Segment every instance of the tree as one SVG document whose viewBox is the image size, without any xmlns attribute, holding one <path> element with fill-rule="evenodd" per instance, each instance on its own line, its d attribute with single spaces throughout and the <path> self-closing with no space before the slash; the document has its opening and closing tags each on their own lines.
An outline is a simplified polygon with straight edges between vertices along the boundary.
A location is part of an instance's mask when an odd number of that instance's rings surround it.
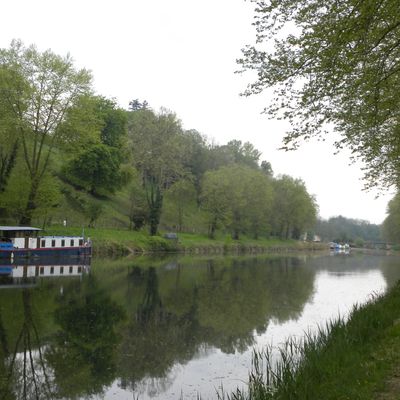
<svg viewBox="0 0 400 400">
<path fill-rule="evenodd" d="M 141 177 L 135 169 L 133 175 L 130 185 L 130 191 L 129 200 L 130 204 L 129 213 L 130 229 L 140 230 L 145 224 L 148 219 L 148 205 L 146 199 L 146 194 L 142 185 Z"/>
<path fill-rule="evenodd" d="M 317 205 L 315 199 L 308 193 L 303 181 L 299 179 L 295 179 L 286 175 L 284 175 L 274 181 L 273 229 L 275 234 L 283 239 L 288 239 L 292 238 L 299 239 L 302 233 L 315 224 L 317 212 Z"/>
<path fill-rule="evenodd" d="M 149 106 L 147 101 L 145 100 L 142 102 L 139 101 L 139 99 L 135 99 L 129 102 L 129 110 L 131 111 L 135 111 L 143 109 L 147 109 L 148 107 Z"/>
<path fill-rule="evenodd" d="M 190 204 L 193 203 L 196 197 L 196 191 L 194 186 L 192 182 L 186 179 L 181 179 L 173 184 L 166 193 L 166 195 L 170 201 L 173 206 L 174 221 L 176 221 L 177 229 L 180 233 L 183 229 L 185 212 Z"/>
<path fill-rule="evenodd" d="M 210 238 L 214 239 L 218 227 L 223 226 L 230 220 L 231 216 L 230 204 L 232 199 L 230 197 L 230 183 L 226 176 L 228 171 L 228 168 L 222 169 L 215 171 L 209 171 L 205 173 L 202 184 L 201 205 L 204 210 L 209 214 L 209 225 L 208 234 Z"/>
<path fill-rule="evenodd" d="M 56 392 L 52 398 L 75 398 L 92 396 L 96 394 L 102 394 L 103 390 L 114 381 L 116 374 L 116 362 L 115 357 L 118 340 L 116 329 L 125 316 L 124 310 L 101 288 L 94 277 L 90 276 L 81 283 L 77 290 L 68 291 L 58 299 L 58 306 L 54 312 L 55 321 L 60 328 L 56 336 L 56 340 L 48 345 L 47 361 L 57 382 Z"/>
<path fill-rule="evenodd" d="M 249 167 L 235 164 L 229 167 L 223 167 L 215 171 L 210 171 L 205 174 L 203 185 L 202 198 L 202 206 L 209 214 L 210 219 L 209 226 L 209 235 L 211 238 L 215 237 L 215 231 L 220 225 L 230 229 L 232 236 L 236 241 L 239 237 L 241 232 L 251 232 L 257 238 L 261 230 L 266 228 L 268 224 L 268 218 L 272 203 L 272 186 L 262 172 Z"/>
<path fill-rule="evenodd" d="M 120 170 L 120 160 L 118 152 L 115 148 L 102 144 L 94 144 L 80 152 L 77 156 L 68 162 L 64 168 L 64 172 L 69 180 L 75 185 L 85 189 L 90 193 L 94 195 L 105 193 L 114 193 L 116 189 L 120 188 L 123 181 L 123 177 Z"/>
<path fill-rule="evenodd" d="M 322 238 L 322 240 L 327 242 L 332 241 L 337 241 L 334 239 L 339 239 L 340 242 L 345 242 L 344 238 L 346 238 L 349 243 L 355 242 L 357 238 L 366 241 L 373 241 L 377 242 L 381 241 L 380 230 L 380 226 L 378 225 L 372 224 L 367 221 L 363 220 L 345 218 L 345 217 L 339 215 L 339 216 L 329 218 L 329 220 L 318 220 L 315 228 L 316 234 Z"/>
<path fill-rule="evenodd" d="M 391 242 L 400 243 L 400 195 L 399 193 L 394 196 L 394 198 L 389 202 L 387 210 L 388 215 L 385 219 L 382 226 L 382 232 L 385 239 L 386 240 Z"/>
<path fill-rule="evenodd" d="M 210 153 L 206 138 L 197 131 L 193 129 L 184 131 L 183 139 L 184 143 L 184 151 L 186 155 L 184 162 L 184 167 L 190 174 L 193 178 L 193 182 L 196 190 L 198 206 L 200 204 L 201 182 L 204 173 L 209 169 Z"/>
<path fill-rule="evenodd" d="M 9 49 L 0 49 L 0 68 L 7 68 L 21 77 L 21 83 L 18 87 L 19 90 L 11 90 L 7 98 L 8 106 L 12 109 L 16 119 L 25 163 L 30 181 L 28 191 L 28 197 L 24 212 L 20 220 L 20 224 L 29 224 L 32 218 L 32 214 L 37 206 L 37 194 L 44 175 L 47 171 L 52 154 L 60 139 L 62 139 L 59 128 L 65 117 L 66 112 L 77 100 L 82 95 L 90 90 L 91 76 L 87 70 L 75 70 L 72 58 L 68 55 L 64 57 L 59 56 L 48 50 L 42 53 L 37 50 L 34 46 L 26 47 L 19 41 L 14 40 Z"/>
<path fill-rule="evenodd" d="M 269 174 L 265 177 L 265 170 L 257 171 L 253 171 L 252 169 L 248 182 L 246 190 L 247 202 L 246 218 L 247 220 L 247 231 L 252 234 L 255 239 L 258 239 L 261 232 L 269 234 L 271 229 L 271 223 L 274 201 L 274 193 L 272 181 L 270 178 Z"/>
<path fill-rule="evenodd" d="M 261 152 L 254 147 L 250 142 L 243 143 L 239 140 L 231 140 L 226 145 L 216 146 L 211 146 L 210 151 L 210 169 L 217 169 L 223 166 L 234 164 L 238 164 L 247 166 L 251 168 L 258 169 L 258 163 Z"/>
<path fill-rule="evenodd" d="M 15 165 L 19 146 L 18 129 L 18 121 L 8 100 L 10 93 L 18 90 L 19 86 L 23 87 L 25 83 L 21 77 L 2 65 L 0 68 L 0 193 L 4 192 L 11 174 L 12 170 Z"/>
<path fill-rule="evenodd" d="M 182 151 L 183 145 L 183 133 L 180 122 L 174 114 L 166 110 L 162 110 L 157 114 L 148 109 L 143 109 L 130 112 L 128 118 L 128 133 L 131 144 L 132 157 L 136 168 L 140 171 L 148 205 L 149 214 L 148 215 L 151 235 L 156 235 L 158 230 L 163 204 L 164 192 L 180 177 L 185 175 L 183 164 L 186 154 Z"/>
<path fill-rule="evenodd" d="M 65 153 L 71 157 L 63 166 L 63 177 L 73 184 L 87 190 L 92 194 L 114 193 L 124 183 L 129 179 L 126 168 L 124 169 L 122 163 L 126 156 L 124 147 L 126 139 L 126 124 L 127 120 L 126 111 L 119 108 L 115 101 L 99 96 L 85 95 L 78 99 L 76 105 L 68 110 L 65 120 L 59 129 L 65 138 L 64 145 Z"/>
<path fill-rule="evenodd" d="M 103 122 L 103 125 L 100 134 L 100 138 L 102 143 L 111 147 L 120 148 L 123 143 L 123 139 L 126 134 L 127 116 L 126 111 L 118 107 L 116 101 L 108 99 L 104 97 L 98 96 L 95 100 L 96 113 L 97 113 Z"/>
<path fill-rule="evenodd" d="M 332 125 L 340 135 L 335 144 L 338 149 L 346 147 L 365 163 L 366 187 L 380 186 L 385 187 L 399 184 L 400 161 L 400 40 L 400 17 L 398 0 L 342 0 L 252 0 L 255 4 L 257 39 L 256 46 L 247 46 L 243 51 L 243 57 L 238 61 L 244 71 L 251 70 L 257 72 L 257 80 L 248 86 L 245 95 L 257 94 L 268 88 L 275 88 L 274 100 L 264 110 L 272 117 L 285 118 L 291 123 L 292 129 L 284 139 L 284 149 L 295 149 L 301 140 L 314 136 L 323 137 Z"/>
<path fill-rule="evenodd" d="M 7 215 L 17 221 L 21 219 L 25 213 L 25 209 L 29 194 L 26 189 L 30 185 L 30 180 L 25 171 L 24 165 L 18 162 L 10 177 L 10 181 L 1 197 L 0 207 L 8 210 Z M 58 182 L 51 173 L 45 173 L 42 178 L 42 182 L 37 192 L 37 206 L 31 215 L 36 219 L 41 219 L 44 227 L 52 215 L 52 211 L 59 205 L 61 196 Z"/>
<path fill-rule="evenodd" d="M 273 170 L 270 162 L 263 160 L 260 167 L 262 172 L 267 176 L 271 178 L 273 177 Z"/>
</svg>

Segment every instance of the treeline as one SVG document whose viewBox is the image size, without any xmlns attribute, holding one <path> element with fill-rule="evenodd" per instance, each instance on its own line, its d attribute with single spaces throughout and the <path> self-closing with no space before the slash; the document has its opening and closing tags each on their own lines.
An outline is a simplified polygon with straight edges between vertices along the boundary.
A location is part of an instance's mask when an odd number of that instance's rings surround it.
<svg viewBox="0 0 400 400">
<path fill-rule="evenodd" d="M 381 233 L 381 229 L 380 225 L 372 224 L 370 222 L 363 220 L 346 218 L 342 216 L 335 216 L 337 217 L 332 217 L 327 220 L 318 219 L 315 228 L 315 232 L 321 239 L 321 240 L 326 242 L 333 241 L 340 243 L 345 243 L 354 244 L 361 246 L 367 242 L 379 242 L 382 240 Z"/>
<path fill-rule="evenodd" d="M 89 71 L 75 69 L 69 56 L 63 58 L 49 51 L 41 53 L 33 46 L 27 48 L 20 41 L 13 41 L 9 49 L 0 49 L 0 194 L 1 220 L 27 224 L 40 220 L 48 221 L 54 213 L 68 215 L 68 207 L 81 214 L 88 224 L 93 225 L 103 212 L 103 203 L 110 200 L 126 218 L 126 225 L 133 229 L 148 228 L 151 235 L 157 234 L 160 227 L 180 231 L 207 231 L 210 237 L 215 237 L 218 230 L 229 231 L 236 240 L 243 234 L 254 236 L 264 235 L 285 238 L 299 238 L 316 221 L 317 207 L 315 200 L 307 191 L 303 181 L 287 176 L 274 177 L 270 163 L 260 160 L 261 153 L 250 143 L 233 140 L 224 145 L 215 145 L 195 130 L 185 130 L 176 115 L 168 110 L 154 111 L 146 101 L 132 100 L 127 111 L 118 106 L 115 100 L 93 94 Z"/>
<path fill-rule="evenodd" d="M 382 228 L 383 237 L 389 242 L 396 243 L 400 243 L 400 193 L 397 193 L 393 198 L 388 204 L 387 211 L 387 216 L 383 223 Z"/>
</svg>

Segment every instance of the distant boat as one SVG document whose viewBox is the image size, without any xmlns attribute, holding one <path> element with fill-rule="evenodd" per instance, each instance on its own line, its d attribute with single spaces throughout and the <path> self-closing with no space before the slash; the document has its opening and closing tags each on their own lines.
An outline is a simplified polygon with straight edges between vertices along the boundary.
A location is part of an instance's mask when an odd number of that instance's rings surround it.
<svg viewBox="0 0 400 400">
<path fill-rule="evenodd" d="M 332 250 L 335 252 L 342 252 L 346 254 L 349 254 L 350 250 L 350 246 L 348 243 L 342 244 L 341 244 L 334 242 L 330 242 L 329 244 L 330 250 Z"/>
<path fill-rule="evenodd" d="M 66 256 L 81 257 L 90 256 L 92 248 L 90 239 L 85 239 L 84 236 L 38 236 L 41 229 L 32 227 L 4 226 L 0 226 L 0 259 L 8 259 L 12 261 L 22 259 L 50 257 L 62 257 Z"/>
</svg>

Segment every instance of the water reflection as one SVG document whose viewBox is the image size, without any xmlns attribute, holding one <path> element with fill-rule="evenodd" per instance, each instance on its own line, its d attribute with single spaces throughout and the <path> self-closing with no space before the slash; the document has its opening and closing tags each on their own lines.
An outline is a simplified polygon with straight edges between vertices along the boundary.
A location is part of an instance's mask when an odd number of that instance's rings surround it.
<svg viewBox="0 0 400 400">
<path fill-rule="evenodd" d="M 3 287 L 15 289 L 0 290 L 0 399 L 73 398 L 99 397 L 108 398 L 111 386 L 116 393 L 135 393 L 145 397 L 154 397 L 168 393 L 173 398 L 180 397 L 175 388 L 187 366 L 202 360 L 215 360 L 222 355 L 227 359 L 244 364 L 241 354 L 247 354 L 270 325 L 282 326 L 301 317 L 306 304 L 311 304 L 314 296 L 316 276 L 322 272 L 346 280 L 346 274 L 362 274 L 379 269 L 390 284 L 400 276 L 397 259 L 351 255 L 343 257 L 331 256 L 320 257 L 304 256 L 285 256 L 197 258 L 139 258 L 119 260 L 95 260 L 89 275 L 89 266 L 81 265 L 80 274 L 67 276 L 68 266 L 22 266 L 22 270 L 13 269 L 14 274 L 3 279 Z M 228 374 L 221 362 L 219 375 Z"/>
<path fill-rule="evenodd" d="M 31 291 L 25 288 L 20 291 L 20 300 L 21 314 L 20 327 L 15 331 L 15 335 L 11 336 L 6 331 L 2 315 L 0 313 L 1 357 L 0 370 L 2 378 L 0 387 L 1 398 L 10 399 L 27 399 L 52 398 L 52 389 L 47 370 L 47 366 L 44 359 L 44 348 L 38 333 L 38 325 L 33 313 Z"/>
<path fill-rule="evenodd" d="M 96 278 L 92 274 L 83 281 L 82 285 L 67 291 L 56 298 L 56 308 L 54 312 L 54 320 L 59 328 L 46 353 L 46 358 L 57 382 L 57 398 L 75 398 L 79 396 L 85 396 L 102 393 L 105 387 L 111 384 L 116 377 L 116 356 L 115 351 L 118 340 L 115 327 L 124 317 L 124 312 L 121 306 L 112 300 L 106 291 L 100 287 Z"/>
</svg>

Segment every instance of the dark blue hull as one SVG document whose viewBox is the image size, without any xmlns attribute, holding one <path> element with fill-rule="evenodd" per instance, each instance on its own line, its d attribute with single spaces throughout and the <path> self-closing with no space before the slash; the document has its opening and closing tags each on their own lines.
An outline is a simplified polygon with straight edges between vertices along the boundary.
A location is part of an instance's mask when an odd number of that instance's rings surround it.
<svg viewBox="0 0 400 400">
<path fill-rule="evenodd" d="M 52 257 L 53 258 L 76 257 L 87 257 L 91 255 L 91 246 L 83 246 L 79 247 L 52 248 L 21 249 L 14 248 L 12 249 L 0 249 L 0 259 L 14 260 L 14 262 L 17 260 L 35 258 L 35 259 Z"/>
</svg>

